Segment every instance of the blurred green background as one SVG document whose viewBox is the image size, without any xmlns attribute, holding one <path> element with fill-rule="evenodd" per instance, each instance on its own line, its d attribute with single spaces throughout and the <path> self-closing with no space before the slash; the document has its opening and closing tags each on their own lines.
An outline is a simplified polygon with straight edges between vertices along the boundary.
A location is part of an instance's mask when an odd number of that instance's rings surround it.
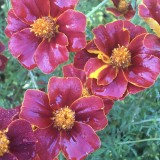
<svg viewBox="0 0 160 160">
<path fill-rule="evenodd" d="M 113 108 L 107 117 L 108 117 L 109 121 L 109 125 L 103 131 L 97 132 L 102 142 L 101 148 L 92 154 L 88 156 L 87 160 L 160 160 L 160 77 L 156 82 L 151 88 L 144 91 L 138 94 L 128 96 L 125 100 L 121 101 L 116 101 Z M 6 50 L 4 53 L 9 59 L 7 66 L 4 72 L 0 72 L 0 106 L 7 108 L 12 108 L 18 105 L 20 105 L 23 99 L 23 95 L 26 89 L 33 88 L 37 85 L 39 89 L 45 91 L 47 90 L 46 86 L 49 78 L 54 75 L 55 76 L 62 76 L 61 68 L 64 65 L 71 62 L 75 53 L 70 53 L 70 60 L 64 64 L 57 68 L 55 72 L 49 75 L 43 74 L 39 69 L 35 69 L 31 72 L 28 71 L 21 66 L 11 55 L 6 48 Z M 108 0 L 102 5 L 94 13 L 87 17 L 87 25 L 86 32 L 88 41 L 93 37 L 91 30 L 95 27 L 101 24 L 106 24 L 117 19 L 109 13 L 106 12 L 105 8 L 108 6 L 113 6 L 112 2 Z M 5 45 L 7 49 L 8 38 L 4 35 L 4 31 L 6 24 L 6 20 L 8 9 L 10 8 L 10 4 L 8 0 L 0 0 L 0 39 Z M 100 4 L 104 2 L 101 0 L 80 0 L 78 4 L 76 9 L 82 12 L 86 15 L 91 11 Z M 146 28 L 149 32 L 153 32 L 149 28 L 147 24 L 136 14 L 134 18 L 131 20 L 134 24 L 138 24 Z M 141 1 L 132 0 L 131 3 L 137 6 Z M 34 84 L 36 81 L 36 85 Z"/>
</svg>

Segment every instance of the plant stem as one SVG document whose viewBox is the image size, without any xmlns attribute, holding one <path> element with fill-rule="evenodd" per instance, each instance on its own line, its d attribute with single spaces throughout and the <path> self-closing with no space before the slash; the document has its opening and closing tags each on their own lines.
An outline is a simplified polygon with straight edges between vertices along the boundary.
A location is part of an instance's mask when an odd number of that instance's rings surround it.
<svg viewBox="0 0 160 160">
<path fill-rule="evenodd" d="M 59 160 L 64 160 L 62 153 L 60 153 L 59 158 Z"/>
<path fill-rule="evenodd" d="M 92 9 L 94 10 L 92 10 L 87 14 L 86 15 L 87 19 L 88 18 L 96 11 L 108 1 L 109 0 L 105 0 L 103 1 L 95 7 Z"/>
<path fill-rule="evenodd" d="M 35 89 L 38 89 L 38 86 L 37 85 L 33 74 L 32 71 L 29 71 L 29 74 L 33 85 Z"/>
<path fill-rule="evenodd" d="M 160 138 L 151 138 L 149 139 L 144 139 L 135 141 L 131 141 L 121 142 L 117 144 L 123 145 L 124 144 L 137 143 L 151 141 L 160 141 Z"/>
<path fill-rule="evenodd" d="M 134 124 L 139 124 L 147 122 L 152 122 L 156 121 L 160 122 L 160 118 L 156 118 L 158 119 L 153 119 L 143 120 L 139 122 L 135 122 L 132 124 L 136 125 Z"/>
</svg>

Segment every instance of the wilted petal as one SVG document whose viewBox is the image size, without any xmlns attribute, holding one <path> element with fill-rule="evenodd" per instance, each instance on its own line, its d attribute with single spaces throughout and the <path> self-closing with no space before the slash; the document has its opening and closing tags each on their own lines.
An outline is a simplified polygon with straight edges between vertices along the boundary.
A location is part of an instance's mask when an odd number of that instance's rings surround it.
<svg viewBox="0 0 160 160">
<path fill-rule="evenodd" d="M 52 114 L 52 110 L 49 105 L 49 102 L 48 95 L 41 91 L 37 90 L 27 90 L 25 93 L 24 98 L 20 115 L 21 118 L 25 119 L 31 123 L 32 124 L 40 128 L 43 128 L 48 127 L 51 123 L 52 125 L 52 121 L 51 119 L 53 115 Z"/>
<path fill-rule="evenodd" d="M 101 143 L 99 138 L 93 130 L 89 125 L 78 122 L 75 122 L 75 124 L 71 131 L 69 131 L 69 133 L 65 132 L 66 131 L 62 132 L 61 137 L 62 152 L 68 160 L 69 159 L 83 159 L 89 154 L 93 152 L 99 148 Z"/>
</svg>

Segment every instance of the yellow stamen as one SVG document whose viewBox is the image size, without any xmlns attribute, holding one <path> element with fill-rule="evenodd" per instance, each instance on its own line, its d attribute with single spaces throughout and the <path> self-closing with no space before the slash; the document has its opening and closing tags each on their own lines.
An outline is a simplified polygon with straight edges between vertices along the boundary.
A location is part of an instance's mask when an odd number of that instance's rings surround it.
<svg viewBox="0 0 160 160">
<path fill-rule="evenodd" d="M 10 142 L 4 132 L 0 131 L 0 157 L 2 157 L 5 153 L 9 152 L 9 144 Z"/>
<path fill-rule="evenodd" d="M 87 88 L 84 87 L 82 91 L 82 95 L 83 97 L 86 96 L 90 96 L 90 94 Z"/>
<path fill-rule="evenodd" d="M 129 2 L 128 4 L 126 1 L 127 0 L 120 0 L 120 1 L 117 8 L 120 12 L 125 13 L 128 11 Z"/>
<path fill-rule="evenodd" d="M 75 120 L 75 112 L 70 109 L 71 108 L 65 107 L 63 108 L 62 108 L 58 110 L 54 113 L 53 119 L 54 121 L 54 127 L 58 128 L 59 130 L 63 129 L 61 130 L 68 130 L 72 128 L 74 124 Z"/>
<path fill-rule="evenodd" d="M 46 39 L 50 39 L 55 36 L 55 34 L 57 31 L 57 27 L 55 22 L 53 18 L 49 17 L 43 17 L 41 18 L 40 18 L 35 21 L 34 22 L 31 26 L 31 27 L 30 31 L 35 33 L 36 36 L 42 38 Z"/>
<path fill-rule="evenodd" d="M 117 68 L 121 67 L 122 68 L 127 68 L 130 64 L 131 66 L 131 54 L 129 50 L 127 50 L 129 49 L 123 46 L 120 47 L 119 45 L 117 49 L 116 47 L 112 52 L 112 54 L 110 58 L 111 62 L 112 65 Z"/>
</svg>

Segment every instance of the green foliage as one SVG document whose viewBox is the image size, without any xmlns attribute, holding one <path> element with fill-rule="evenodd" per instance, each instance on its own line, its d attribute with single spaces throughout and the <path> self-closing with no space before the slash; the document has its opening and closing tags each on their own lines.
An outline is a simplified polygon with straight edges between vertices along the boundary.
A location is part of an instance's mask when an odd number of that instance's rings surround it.
<svg viewBox="0 0 160 160">
<path fill-rule="evenodd" d="M 160 160 L 160 79 L 158 79 L 156 83 L 149 89 L 145 90 L 145 91 L 135 95 L 131 95 L 124 100 L 115 102 L 114 106 L 108 116 L 109 124 L 103 131 L 98 132 L 102 142 L 102 147 L 93 154 L 88 156 L 88 160 L 156 160 Z M 37 83 L 39 90 L 47 91 L 46 85 L 48 81 L 51 76 L 62 76 L 61 68 L 64 64 L 57 68 L 55 72 L 49 75 L 43 74 L 40 70 L 36 69 L 32 71 L 33 76 L 17 62 L 17 60 L 12 57 L 7 49 L 4 53 L 9 59 L 6 70 L 0 73 L 0 106 L 7 108 L 11 108 L 21 104 L 23 99 L 23 95 L 26 89 L 31 88 L 35 88 L 34 81 Z M 87 19 L 87 27 L 86 32 L 88 41 L 93 37 L 91 30 L 95 27 L 101 24 L 109 23 L 117 19 L 106 11 L 105 8 L 108 6 L 113 6 L 113 4 L 108 0 L 105 5 L 102 6 L 91 15 Z M 4 42 L 7 48 L 7 42 L 8 40 L 4 34 L 4 29 L 6 25 L 6 19 L 7 11 L 10 6 L 7 0 L 4 2 L 0 0 L 0 39 Z M 86 15 L 98 5 L 103 1 L 101 0 L 80 0 L 80 1 L 76 9 L 82 12 Z M 146 23 L 136 15 L 132 20 L 133 23 L 138 24 L 146 28 L 150 33 L 151 31 Z M 74 53 L 71 52 L 70 59 L 67 63 L 73 62 L 72 61 Z M 132 5 L 135 5 L 136 0 L 132 0 Z M 137 1 L 141 4 L 141 0 Z"/>
</svg>

